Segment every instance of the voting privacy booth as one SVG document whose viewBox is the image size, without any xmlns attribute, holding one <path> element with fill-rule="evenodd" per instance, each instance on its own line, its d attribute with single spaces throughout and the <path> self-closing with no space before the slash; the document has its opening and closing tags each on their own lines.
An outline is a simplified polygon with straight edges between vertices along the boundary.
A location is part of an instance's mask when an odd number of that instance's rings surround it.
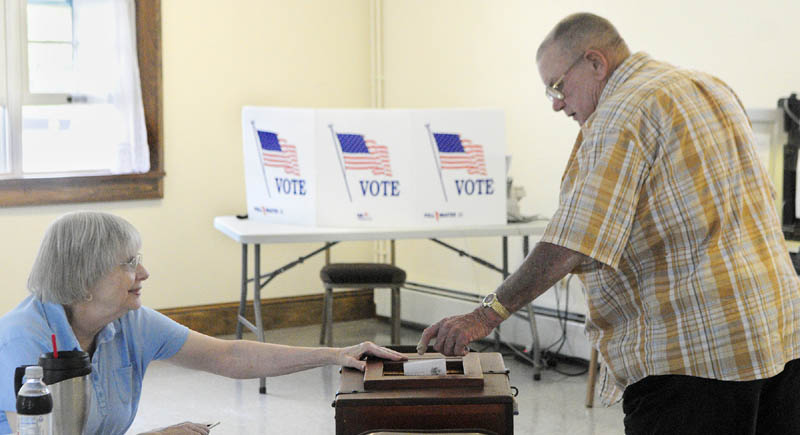
<svg viewBox="0 0 800 435">
<path fill-rule="evenodd" d="M 251 218 L 282 224 L 337 227 L 504 224 L 506 220 L 506 184 L 504 120 L 502 111 L 471 109 L 391 110 L 244 107 L 242 111 L 243 144 L 248 213 Z"/>
</svg>

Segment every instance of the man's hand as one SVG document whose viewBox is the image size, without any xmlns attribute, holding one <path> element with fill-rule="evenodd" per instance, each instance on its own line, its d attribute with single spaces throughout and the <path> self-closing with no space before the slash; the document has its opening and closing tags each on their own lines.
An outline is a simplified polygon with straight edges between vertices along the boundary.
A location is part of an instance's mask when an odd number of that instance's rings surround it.
<svg viewBox="0 0 800 435">
<path fill-rule="evenodd" d="M 434 350 L 447 356 L 464 356 L 468 350 L 467 345 L 473 341 L 486 337 L 497 326 L 502 322 L 502 318 L 491 309 L 479 307 L 470 313 L 446 318 L 426 328 L 423 332 L 417 348 L 418 353 L 423 354 L 431 340 L 435 338 Z"/>
<path fill-rule="evenodd" d="M 339 349 L 337 360 L 339 365 L 351 367 L 364 372 L 367 363 L 360 358 L 365 354 L 396 361 L 401 360 L 405 360 L 408 358 L 400 353 L 384 347 L 378 346 L 371 342 L 367 341 L 354 346 Z"/>
</svg>

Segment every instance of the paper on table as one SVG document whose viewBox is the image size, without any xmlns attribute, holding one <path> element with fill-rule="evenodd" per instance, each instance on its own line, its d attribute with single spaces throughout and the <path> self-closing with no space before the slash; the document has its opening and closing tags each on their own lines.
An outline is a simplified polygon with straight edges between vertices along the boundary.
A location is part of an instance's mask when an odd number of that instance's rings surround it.
<svg viewBox="0 0 800 435">
<path fill-rule="evenodd" d="M 444 375 L 447 373 L 446 366 L 446 359 L 426 359 L 424 360 L 417 360 L 405 362 L 403 365 L 404 376 L 431 376 Z"/>
</svg>

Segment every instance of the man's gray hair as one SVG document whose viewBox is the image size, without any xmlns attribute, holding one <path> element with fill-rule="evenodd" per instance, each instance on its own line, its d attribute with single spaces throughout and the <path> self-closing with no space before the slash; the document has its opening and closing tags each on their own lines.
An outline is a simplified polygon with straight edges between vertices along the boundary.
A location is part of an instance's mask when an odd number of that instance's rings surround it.
<svg viewBox="0 0 800 435">
<path fill-rule="evenodd" d="M 630 54 L 627 45 L 611 22 L 604 18 L 590 13 L 577 13 L 568 16 L 561 20 L 545 38 L 538 48 L 536 60 L 539 61 L 548 47 L 555 44 L 561 49 L 563 54 L 570 58 L 577 57 L 584 51 L 591 48 L 602 51 L 615 66 L 623 61 Z"/>
<path fill-rule="evenodd" d="M 29 276 L 27 285 L 29 290 L 43 301 L 68 305 L 88 300 L 90 296 L 89 291 L 99 280 L 104 275 L 136 255 L 141 246 L 141 239 L 137 230 L 127 221 L 111 214 L 99 212 L 75 212 L 61 216 L 48 227 Z"/>
</svg>

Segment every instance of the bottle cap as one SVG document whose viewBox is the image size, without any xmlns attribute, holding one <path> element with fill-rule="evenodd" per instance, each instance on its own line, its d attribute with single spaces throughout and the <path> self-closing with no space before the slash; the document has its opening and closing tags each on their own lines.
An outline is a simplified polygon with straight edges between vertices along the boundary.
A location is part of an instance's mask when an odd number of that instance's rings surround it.
<svg viewBox="0 0 800 435">
<path fill-rule="evenodd" d="M 25 370 L 25 377 L 29 379 L 32 378 L 40 378 L 40 380 L 43 376 L 43 371 L 42 367 L 38 366 L 28 366 Z"/>
</svg>

